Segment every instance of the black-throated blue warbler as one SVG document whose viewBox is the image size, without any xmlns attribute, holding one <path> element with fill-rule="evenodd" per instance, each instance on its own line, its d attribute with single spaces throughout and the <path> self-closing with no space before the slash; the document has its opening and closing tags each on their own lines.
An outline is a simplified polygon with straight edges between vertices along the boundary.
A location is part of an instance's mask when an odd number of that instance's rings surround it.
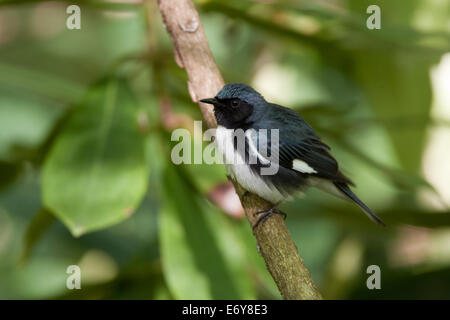
<svg viewBox="0 0 450 320">
<path fill-rule="evenodd" d="M 228 173 L 245 189 L 274 204 L 272 209 L 258 212 L 262 214 L 254 227 L 274 213 L 286 214 L 275 208 L 283 201 L 302 191 L 306 187 L 313 186 L 344 199 L 352 201 L 362 209 L 368 217 L 377 223 L 384 225 L 381 219 L 350 190 L 349 185 L 354 186 L 350 179 L 341 173 L 337 162 L 330 153 L 330 149 L 316 134 L 310 125 L 294 111 L 288 108 L 267 102 L 262 95 L 249 86 L 241 83 L 231 83 L 224 86 L 214 98 L 202 99 L 201 102 L 213 105 L 218 125 L 216 132 L 216 141 L 219 151 L 225 157 L 232 158 L 239 152 L 242 160 L 241 164 L 234 163 L 226 166 Z M 272 175 L 262 175 L 260 169 L 267 165 L 268 158 L 265 154 L 263 161 L 250 162 L 252 152 L 259 152 L 251 147 L 259 144 L 257 135 L 245 135 L 245 148 L 241 151 L 237 150 L 237 145 L 229 131 L 240 129 L 247 133 L 251 129 L 257 131 L 261 129 L 271 130 L 278 129 L 277 149 L 278 153 L 278 171 Z M 271 134 L 266 134 L 267 140 L 266 147 L 269 153 L 274 141 L 270 141 Z M 261 154 L 257 154 L 256 159 L 261 158 Z"/>
</svg>

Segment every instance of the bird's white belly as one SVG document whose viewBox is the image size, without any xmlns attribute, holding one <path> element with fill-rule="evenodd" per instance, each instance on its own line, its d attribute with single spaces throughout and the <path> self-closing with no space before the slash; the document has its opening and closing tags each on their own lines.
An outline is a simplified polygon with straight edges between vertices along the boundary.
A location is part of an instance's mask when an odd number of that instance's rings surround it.
<svg viewBox="0 0 450 320">
<path fill-rule="evenodd" d="M 253 172 L 249 165 L 245 163 L 241 155 L 234 149 L 233 138 L 233 130 L 227 129 L 219 125 L 216 131 L 216 143 L 218 152 L 222 155 L 224 164 L 228 174 L 240 184 L 244 189 L 261 197 L 275 204 L 285 199 L 285 197 L 269 182 L 262 179 L 258 174 Z"/>
</svg>

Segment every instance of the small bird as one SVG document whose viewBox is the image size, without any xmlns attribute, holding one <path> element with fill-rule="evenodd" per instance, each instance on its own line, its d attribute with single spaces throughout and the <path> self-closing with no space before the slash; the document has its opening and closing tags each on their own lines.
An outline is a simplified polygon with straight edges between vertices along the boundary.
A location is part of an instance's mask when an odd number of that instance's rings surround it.
<svg viewBox="0 0 450 320">
<path fill-rule="evenodd" d="M 354 186 L 350 179 L 340 172 L 337 162 L 330 153 L 330 147 L 321 141 L 309 124 L 294 111 L 288 108 L 267 102 L 262 95 L 246 84 L 238 83 L 231 83 L 224 86 L 215 97 L 200 100 L 201 102 L 213 105 L 218 125 L 215 138 L 219 151 L 223 157 L 227 173 L 233 178 L 246 190 L 270 202 L 274 205 L 271 209 L 258 212 L 259 218 L 253 227 L 254 228 L 273 214 L 281 214 L 286 217 L 285 213 L 276 208 L 280 203 L 300 193 L 307 187 L 315 187 L 339 197 L 353 202 L 362 209 L 369 218 L 380 225 L 384 225 L 381 219 L 352 192 L 348 185 Z M 259 146 L 260 136 L 248 132 L 257 132 L 261 129 L 271 130 L 278 129 L 278 139 L 277 143 L 278 153 L 277 173 L 265 175 L 261 174 L 261 168 L 266 167 L 274 160 L 263 154 L 254 146 Z M 245 147 L 238 149 L 235 137 L 231 132 L 241 129 L 245 132 Z M 267 132 L 265 146 L 268 154 L 275 149 L 270 133 Z M 252 157 L 258 161 L 249 161 Z M 238 157 L 242 162 L 235 162 Z"/>
</svg>

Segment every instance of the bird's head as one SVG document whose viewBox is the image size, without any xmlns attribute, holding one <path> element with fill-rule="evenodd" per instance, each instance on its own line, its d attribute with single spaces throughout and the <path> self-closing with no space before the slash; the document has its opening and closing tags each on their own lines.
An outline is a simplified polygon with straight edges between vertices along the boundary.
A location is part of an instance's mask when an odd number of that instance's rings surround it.
<svg viewBox="0 0 450 320">
<path fill-rule="evenodd" d="M 218 124 L 230 128 L 237 128 L 247 120 L 254 112 L 262 107 L 266 102 L 262 96 L 250 86 L 240 83 L 231 83 L 224 86 L 217 94 L 214 98 L 202 99 L 201 102 L 215 105 L 214 106 L 215 114 Z"/>
</svg>

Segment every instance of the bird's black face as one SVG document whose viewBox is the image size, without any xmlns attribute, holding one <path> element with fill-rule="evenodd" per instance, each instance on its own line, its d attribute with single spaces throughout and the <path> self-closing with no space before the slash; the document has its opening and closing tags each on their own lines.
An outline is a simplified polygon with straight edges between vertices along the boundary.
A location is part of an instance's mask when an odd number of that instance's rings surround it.
<svg viewBox="0 0 450 320">
<path fill-rule="evenodd" d="M 222 88 L 217 94 L 216 97 L 207 99 L 199 100 L 202 102 L 214 105 L 215 114 L 218 124 L 231 129 L 241 128 L 248 124 L 246 120 L 253 114 L 263 111 L 266 102 L 261 95 L 248 85 L 240 83 L 229 83 Z"/>
<path fill-rule="evenodd" d="M 245 101 L 239 98 L 229 98 L 221 99 L 216 96 L 215 98 L 203 99 L 199 101 L 214 105 L 215 114 L 218 124 L 223 126 L 227 128 L 234 129 L 238 128 L 244 124 L 246 119 L 252 114 L 253 110 L 253 106 Z"/>
</svg>

